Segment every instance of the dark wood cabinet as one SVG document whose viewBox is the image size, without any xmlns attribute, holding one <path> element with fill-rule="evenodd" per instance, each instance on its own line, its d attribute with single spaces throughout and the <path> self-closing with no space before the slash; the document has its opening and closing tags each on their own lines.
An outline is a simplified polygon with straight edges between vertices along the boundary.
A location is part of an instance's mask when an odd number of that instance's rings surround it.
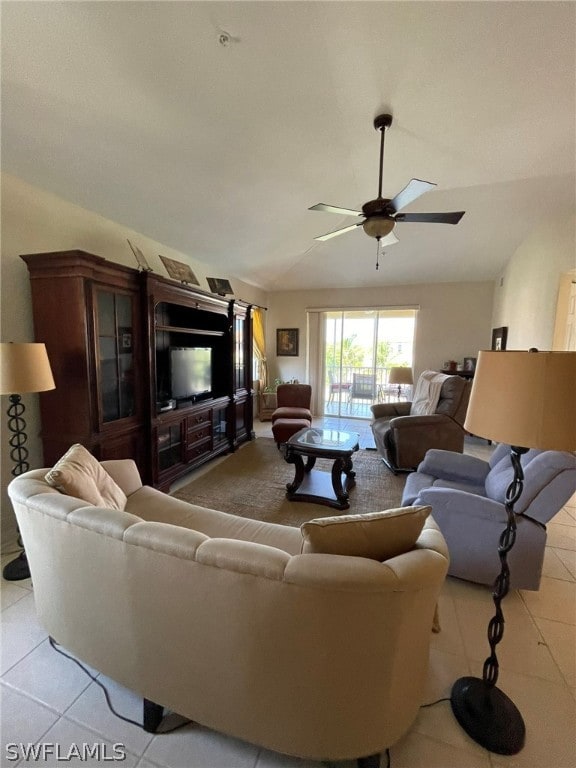
<svg viewBox="0 0 576 768">
<path fill-rule="evenodd" d="M 100 459 L 115 458 L 126 454 L 135 459 L 144 478 L 149 476 L 148 452 L 142 448 L 146 440 L 145 399 L 146 377 L 141 375 L 144 367 L 141 292 L 137 271 L 111 264 L 104 259 L 79 251 L 23 255 L 29 270 L 36 341 L 45 342 L 57 388 L 40 396 L 44 462 L 52 465 L 73 443 L 80 442 Z"/>
<path fill-rule="evenodd" d="M 40 394 L 44 463 L 53 464 L 74 442 L 80 442 L 101 459 L 134 457 L 144 481 L 166 490 L 177 477 L 217 455 L 230 451 L 252 436 L 251 325 L 251 305 L 210 294 L 159 276 L 118 265 L 82 250 L 22 255 L 29 269 L 36 340 L 45 342 L 55 377 L 56 390 Z M 208 392 L 171 403 L 170 349 L 199 347 L 210 350 L 211 378 Z"/>
</svg>

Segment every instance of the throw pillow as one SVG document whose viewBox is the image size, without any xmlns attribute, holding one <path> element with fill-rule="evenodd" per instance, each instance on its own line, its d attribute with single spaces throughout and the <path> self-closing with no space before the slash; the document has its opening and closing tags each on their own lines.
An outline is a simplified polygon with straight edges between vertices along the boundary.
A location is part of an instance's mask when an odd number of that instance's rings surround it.
<svg viewBox="0 0 576 768">
<path fill-rule="evenodd" d="M 399 555 L 412 549 L 422 530 L 425 521 L 431 511 L 431 506 L 412 506 L 358 515 L 346 515 L 315 519 L 302 524 L 301 529 L 303 540 L 302 553 L 322 553 L 364 557 L 382 561 Z"/>
<path fill-rule="evenodd" d="M 68 495 L 81 499 L 95 506 L 121 510 L 125 509 L 127 498 L 122 490 L 91 453 L 80 444 L 74 444 L 47 474 L 45 478 L 49 485 Z"/>
</svg>

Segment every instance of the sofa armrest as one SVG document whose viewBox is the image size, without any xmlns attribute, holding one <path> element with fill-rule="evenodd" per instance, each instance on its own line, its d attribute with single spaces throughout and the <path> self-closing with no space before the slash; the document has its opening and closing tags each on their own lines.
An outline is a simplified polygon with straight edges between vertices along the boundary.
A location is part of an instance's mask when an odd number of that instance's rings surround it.
<svg viewBox="0 0 576 768">
<path fill-rule="evenodd" d="M 121 460 L 105 460 L 100 462 L 102 466 L 128 497 L 142 487 L 142 481 L 137 467 L 135 463 L 132 459 L 123 459 Z"/>
<path fill-rule="evenodd" d="M 505 527 L 507 520 L 507 515 L 504 505 L 491 499 L 461 490 L 433 487 L 421 491 L 415 501 L 413 505 L 428 505 L 432 507 L 432 516 L 442 530 L 443 519 L 458 514 L 465 516 L 469 521 L 471 526 L 476 525 L 477 520 L 488 521 Z"/>
<path fill-rule="evenodd" d="M 488 462 L 473 456 L 440 449 L 430 449 L 418 467 L 418 471 L 438 479 L 466 482 L 476 485 L 483 485 L 490 468 Z"/>
<path fill-rule="evenodd" d="M 389 419 L 400 416 L 406 416 L 410 414 L 411 402 L 398 402 L 396 403 L 377 403 L 372 405 L 371 408 L 374 420 L 383 418 L 384 419 Z"/>
</svg>

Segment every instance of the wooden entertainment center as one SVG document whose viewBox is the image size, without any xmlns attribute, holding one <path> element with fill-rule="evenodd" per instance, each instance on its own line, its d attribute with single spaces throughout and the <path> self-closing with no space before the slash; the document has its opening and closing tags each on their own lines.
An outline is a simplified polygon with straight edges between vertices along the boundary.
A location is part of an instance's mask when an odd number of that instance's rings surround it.
<svg viewBox="0 0 576 768">
<path fill-rule="evenodd" d="M 251 304 L 224 298 L 152 273 L 119 265 L 81 250 L 22 255 L 29 269 L 36 342 L 45 342 L 57 388 L 40 394 L 44 462 L 52 466 L 73 443 L 80 442 L 99 459 L 134 458 L 145 482 L 166 491 L 175 479 L 212 458 L 232 450 L 253 437 L 252 343 Z M 211 370 L 211 392 L 173 404 L 170 394 L 169 349 L 196 347 L 210 348 Z"/>
</svg>

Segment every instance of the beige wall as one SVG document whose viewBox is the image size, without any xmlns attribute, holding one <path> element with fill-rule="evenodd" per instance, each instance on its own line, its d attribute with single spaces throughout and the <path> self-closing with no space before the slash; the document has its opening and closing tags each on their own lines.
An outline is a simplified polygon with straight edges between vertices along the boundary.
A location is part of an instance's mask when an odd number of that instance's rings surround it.
<svg viewBox="0 0 576 768">
<path fill-rule="evenodd" d="M 308 374 L 305 355 L 307 336 L 307 309 L 320 308 L 419 306 L 414 351 L 414 369 L 416 374 L 426 369 L 438 369 L 446 359 L 461 361 L 464 356 L 475 357 L 479 349 L 490 347 L 493 286 L 492 282 L 471 283 L 416 284 L 370 288 L 333 290 L 316 290 L 296 292 L 275 292 L 268 295 L 269 306 L 266 332 L 270 378 L 296 378 L 304 382 Z M 300 354 L 298 358 L 276 357 L 275 330 L 282 327 L 300 328 Z"/>
<path fill-rule="evenodd" d="M 533 346 L 544 351 L 553 349 L 556 309 L 563 275 L 576 268 L 576 218 L 573 214 L 541 222 L 513 254 L 496 285 L 494 299 L 493 327 L 508 326 L 507 349 L 528 349 Z"/>
<path fill-rule="evenodd" d="M 164 255 L 189 264 L 200 282 L 200 287 L 207 291 L 206 275 L 229 278 L 237 298 L 265 305 L 266 294 L 255 287 L 221 274 L 194 258 L 184 255 L 118 224 L 72 204 L 9 175 L 2 173 L 1 200 L 1 338 L 3 342 L 10 341 L 21 342 L 34 340 L 31 312 L 28 272 L 25 263 L 19 258 L 19 254 L 72 249 L 80 249 L 131 267 L 136 267 L 136 262 L 127 242 L 127 238 L 141 249 L 153 270 L 160 275 L 167 275 L 158 254 Z M 1 399 L 0 432 L 1 477 L 1 519 L 2 551 L 11 551 L 15 540 L 15 522 L 5 489 L 11 477 L 12 464 L 9 455 L 5 413 L 8 406 L 8 398 L 3 395 Z M 26 417 L 30 467 L 42 466 L 42 457 L 39 435 L 40 429 L 37 395 L 25 395 Z"/>
</svg>

